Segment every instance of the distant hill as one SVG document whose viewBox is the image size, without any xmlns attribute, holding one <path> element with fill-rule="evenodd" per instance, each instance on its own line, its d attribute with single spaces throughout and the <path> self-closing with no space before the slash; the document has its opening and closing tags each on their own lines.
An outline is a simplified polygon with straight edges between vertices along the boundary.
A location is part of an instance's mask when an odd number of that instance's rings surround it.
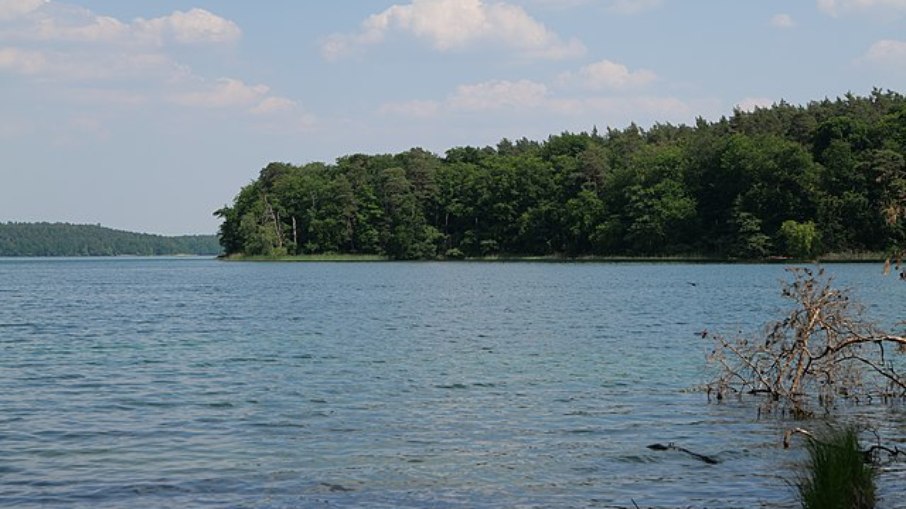
<svg viewBox="0 0 906 509">
<path fill-rule="evenodd" d="M 218 255 L 221 251 L 216 235 L 165 236 L 130 232 L 103 227 L 99 225 L 86 225 L 63 223 L 9 223 L 0 223 L 0 256 L 105 256 L 128 255 L 146 256 L 159 255 Z"/>
</svg>

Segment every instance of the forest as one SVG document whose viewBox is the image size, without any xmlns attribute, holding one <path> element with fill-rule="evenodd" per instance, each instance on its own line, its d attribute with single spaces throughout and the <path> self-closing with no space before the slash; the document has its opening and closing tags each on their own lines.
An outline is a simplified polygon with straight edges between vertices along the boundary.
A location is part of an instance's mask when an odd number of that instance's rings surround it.
<svg viewBox="0 0 906 509">
<path fill-rule="evenodd" d="M 638 256 L 643 257 L 684 256 L 748 260 L 787 257 L 806 259 L 829 253 L 884 253 L 904 245 L 906 228 L 900 218 L 906 206 L 906 97 L 894 91 L 875 89 L 865 97 L 851 94 L 795 106 L 784 101 L 751 111 L 736 110 L 715 122 L 698 118 L 694 125 L 655 124 L 645 130 L 634 124 L 622 129 L 553 135 L 542 141 L 502 139 L 495 147 L 454 147 L 441 156 L 418 148 L 395 154 L 341 156 L 334 164 L 315 162 L 305 164 L 271 163 L 238 192 L 232 204 L 214 212 L 222 221 L 218 239 L 227 255 L 375 254 L 395 259 L 469 258 L 495 256 Z"/>
<path fill-rule="evenodd" d="M 221 251 L 217 237 L 213 235 L 192 235 L 171 237 L 122 231 L 103 227 L 99 225 L 84 225 L 64 223 L 27 223 L 9 222 L 0 224 L 0 256 L 8 257 L 21 256 L 99 256 L 132 255 L 140 256 L 185 254 L 204 255 L 218 255 Z"/>
</svg>

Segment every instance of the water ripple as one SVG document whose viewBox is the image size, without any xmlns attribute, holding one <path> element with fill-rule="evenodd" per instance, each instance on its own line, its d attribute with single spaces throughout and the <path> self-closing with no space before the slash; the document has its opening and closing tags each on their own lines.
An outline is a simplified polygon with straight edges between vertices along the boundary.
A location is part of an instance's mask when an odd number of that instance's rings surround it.
<svg viewBox="0 0 906 509">
<path fill-rule="evenodd" d="M 335 507 L 403 508 L 590 507 L 643 507 L 784 507 L 796 497 L 782 477 L 802 457 L 779 446 L 784 422 L 758 421 L 746 406 L 706 404 L 703 394 L 681 390 L 702 383 L 704 351 L 695 334 L 696 330 L 755 329 L 779 307 L 776 284 L 783 267 L 625 264 L 248 264 L 176 259 L 0 262 L 0 279 L 10 291 L 0 296 L 0 506 L 97 508 L 192 507 L 256 508 Z M 880 491 L 885 507 L 904 507 L 896 495 L 904 470 L 895 466 L 882 471 Z M 716 469 L 684 454 L 650 451 L 647 444 L 674 443 L 720 460 Z M 900 288 L 878 281 L 878 311 L 896 314 Z M 906 436 L 906 413 L 894 408 L 882 416 L 893 436 Z M 841 279 L 858 282 L 876 271 L 844 265 Z"/>
</svg>

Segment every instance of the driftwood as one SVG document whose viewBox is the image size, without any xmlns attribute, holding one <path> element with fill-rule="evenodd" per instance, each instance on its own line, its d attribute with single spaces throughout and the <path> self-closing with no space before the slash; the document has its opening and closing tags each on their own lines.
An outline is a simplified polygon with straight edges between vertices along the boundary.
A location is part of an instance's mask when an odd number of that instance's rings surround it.
<svg viewBox="0 0 906 509">
<path fill-rule="evenodd" d="M 719 463 L 719 460 L 712 457 L 697 453 L 671 443 L 666 445 L 657 443 L 646 446 L 649 449 L 659 451 L 667 451 L 669 450 L 681 452 L 689 455 L 696 459 L 705 463 L 714 465 Z"/>
</svg>

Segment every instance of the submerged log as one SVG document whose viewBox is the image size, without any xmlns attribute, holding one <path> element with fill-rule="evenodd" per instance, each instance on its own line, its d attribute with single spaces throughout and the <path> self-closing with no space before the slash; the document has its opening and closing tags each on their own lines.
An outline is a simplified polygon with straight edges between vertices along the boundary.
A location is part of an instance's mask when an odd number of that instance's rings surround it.
<svg viewBox="0 0 906 509">
<path fill-rule="evenodd" d="M 712 457 L 697 453 L 670 443 L 666 445 L 657 443 L 646 446 L 650 449 L 658 451 L 666 451 L 670 450 L 682 452 L 691 456 L 707 464 L 718 464 L 720 461 Z"/>
</svg>

